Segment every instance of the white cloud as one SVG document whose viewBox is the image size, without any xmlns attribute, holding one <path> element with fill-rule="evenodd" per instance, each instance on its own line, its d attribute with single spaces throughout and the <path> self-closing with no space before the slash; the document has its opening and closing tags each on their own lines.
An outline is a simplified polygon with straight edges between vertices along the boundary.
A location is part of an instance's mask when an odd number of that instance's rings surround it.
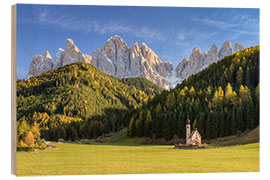
<svg viewBox="0 0 270 180">
<path fill-rule="evenodd" d="M 233 38 L 234 39 L 242 35 L 259 35 L 259 19 L 252 18 L 251 16 L 245 13 L 240 13 L 236 11 L 232 11 L 229 17 L 226 18 L 231 18 L 231 20 L 230 21 L 220 20 L 208 18 L 203 18 L 201 19 L 197 18 L 193 18 L 192 20 L 208 26 L 210 26 L 219 29 L 230 31 L 234 33 L 235 34 Z"/>
<path fill-rule="evenodd" d="M 75 31 L 82 31 L 88 33 L 92 32 L 93 33 L 97 33 L 101 34 L 112 33 L 118 34 L 121 33 L 130 34 L 148 41 L 150 42 L 159 41 L 164 42 L 166 39 L 164 33 L 161 32 L 155 29 L 145 26 L 139 27 L 135 26 L 131 26 L 121 22 L 122 21 L 114 22 L 103 22 L 91 19 L 92 18 L 84 19 L 80 19 L 66 15 L 62 15 L 60 16 L 54 12 L 50 12 L 47 10 L 42 10 L 39 14 L 39 21 L 38 23 L 54 25 L 63 28 Z"/>
<path fill-rule="evenodd" d="M 198 22 L 200 22 L 207 25 L 218 28 L 225 29 L 234 28 L 239 27 L 239 22 L 238 24 L 230 23 L 222 21 L 212 19 L 208 18 L 199 19 L 197 18 L 192 19 Z"/>
<path fill-rule="evenodd" d="M 185 30 L 187 29 L 180 29 L 176 31 L 176 36 L 174 44 L 178 46 L 185 47 L 195 46 L 196 43 L 200 41 L 204 41 L 218 34 L 216 33 L 218 32 L 204 32 L 193 29 Z"/>
</svg>

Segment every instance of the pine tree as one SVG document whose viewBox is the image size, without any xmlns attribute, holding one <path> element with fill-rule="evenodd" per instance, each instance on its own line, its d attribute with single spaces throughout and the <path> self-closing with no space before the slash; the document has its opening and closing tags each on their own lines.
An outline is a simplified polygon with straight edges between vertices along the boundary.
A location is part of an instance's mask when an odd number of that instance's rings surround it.
<svg viewBox="0 0 270 180">
<path fill-rule="evenodd" d="M 62 125 L 58 130 L 56 137 L 56 139 L 57 139 L 61 138 L 66 139 L 66 135 L 67 137 L 66 132 L 66 131 L 64 127 Z"/>
<path fill-rule="evenodd" d="M 253 102 L 252 101 L 251 93 L 248 87 L 246 85 L 245 88 L 242 84 L 239 89 L 240 102 L 244 105 L 246 105 Z"/>
<path fill-rule="evenodd" d="M 162 134 L 164 138 L 169 139 L 171 138 L 170 134 L 169 119 L 168 120 L 167 116 L 166 114 L 163 122 Z"/>
<path fill-rule="evenodd" d="M 224 100 L 224 92 L 221 86 L 219 86 L 218 96 L 219 98 L 219 102 L 220 106 L 223 106 Z"/>
<path fill-rule="evenodd" d="M 31 129 L 27 122 L 26 121 L 25 116 L 23 116 L 17 123 L 17 142 L 21 141 L 19 140 L 24 140 L 26 136 L 26 135 L 30 130 Z"/>
<path fill-rule="evenodd" d="M 177 96 L 177 104 L 182 104 L 180 103 L 184 102 L 185 98 L 185 94 L 186 96 L 184 89 L 181 89 Z"/>
<path fill-rule="evenodd" d="M 132 116 L 129 123 L 128 130 L 128 135 L 130 136 L 134 136 L 135 132 L 135 125 L 134 127 L 135 123 L 135 120 L 134 116 Z"/>
<path fill-rule="evenodd" d="M 243 80 L 243 75 L 244 73 L 242 67 L 239 67 L 239 68 L 237 72 L 236 77 L 237 83 L 242 84 Z"/>
<path fill-rule="evenodd" d="M 211 86 L 208 86 L 206 91 L 206 95 L 207 99 L 210 99 L 212 95 L 212 90 Z"/>
<path fill-rule="evenodd" d="M 250 74 L 249 67 L 247 67 L 245 75 L 245 84 L 249 87 L 251 87 L 251 81 Z"/>
<path fill-rule="evenodd" d="M 139 117 L 136 121 L 135 125 L 136 129 L 136 132 L 137 136 L 141 137 L 142 135 L 143 137 L 143 111 L 140 111 L 139 116 Z"/>
<path fill-rule="evenodd" d="M 219 95 L 217 90 L 216 90 L 212 99 L 211 107 L 216 108 L 219 106 Z"/>
<path fill-rule="evenodd" d="M 211 134 L 213 131 L 213 126 L 211 125 L 213 125 L 211 121 L 211 117 L 210 114 L 211 113 L 207 114 L 206 122 L 205 135 L 206 140 L 207 139 L 211 139 Z"/>
<path fill-rule="evenodd" d="M 74 140 L 78 139 L 78 134 L 75 128 L 72 126 L 71 131 L 71 138 Z"/>
<path fill-rule="evenodd" d="M 155 109 L 156 113 L 161 113 L 162 111 L 162 107 L 160 103 L 158 103 Z"/>
<path fill-rule="evenodd" d="M 192 127 L 193 129 L 197 129 L 197 122 L 196 118 L 193 122 Z"/>
<path fill-rule="evenodd" d="M 260 98 L 260 83 L 259 83 L 256 88 L 255 90 L 257 101 L 261 100 L 260 99 L 259 96 Z"/>
<path fill-rule="evenodd" d="M 241 106 L 237 108 L 236 118 L 237 120 L 237 129 L 242 132 L 244 131 L 244 126 L 243 113 L 243 109 Z"/>
<path fill-rule="evenodd" d="M 173 92 L 171 93 L 167 96 L 166 102 L 166 106 L 167 108 L 171 108 L 174 107 L 175 103 L 175 96 Z"/>
<path fill-rule="evenodd" d="M 152 133 L 152 118 L 151 113 L 148 109 L 147 114 L 145 120 L 144 131 L 144 135 L 147 136 L 151 135 Z"/>
<path fill-rule="evenodd" d="M 220 133 L 218 133 L 220 137 L 223 137 L 225 134 L 225 117 L 224 112 L 222 109 L 221 112 L 218 113 L 218 118 L 219 116 L 218 123 L 218 132 Z"/>
<path fill-rule="evenodd" d="M 232 114 L 230 128 L 231 132 L 229 133 L 234 134 L 235 134 L 236 130 L 236 117 L 235 112 L 233 109 Z"/>
<path fill-rule="evenodd" d="M 184 138 L 185 136 L 185 121 L 184 114 L 181 110 L 178 114 L 177 129 L 178 130 L 177 133 L 178 136 Z"/>
</svg>

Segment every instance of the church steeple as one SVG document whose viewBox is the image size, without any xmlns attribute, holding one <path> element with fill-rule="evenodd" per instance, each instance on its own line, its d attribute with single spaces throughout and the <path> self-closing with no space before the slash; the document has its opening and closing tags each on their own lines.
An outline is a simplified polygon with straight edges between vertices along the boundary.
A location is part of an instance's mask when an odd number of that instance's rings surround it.
<svg viewBox="0 0 270 180">
<path fill-rule="evenodd" d="M 188 116 L 186 123 L 187 121 L 186 128 L 186 143 L 187 145 L 190 144 L 190 121 Z"/>
</svg>

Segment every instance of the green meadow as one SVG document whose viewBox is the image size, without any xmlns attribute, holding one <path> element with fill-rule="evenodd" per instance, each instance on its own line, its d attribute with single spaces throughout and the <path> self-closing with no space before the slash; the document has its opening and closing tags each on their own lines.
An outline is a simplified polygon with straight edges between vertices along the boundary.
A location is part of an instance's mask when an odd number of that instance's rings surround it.
<svg viewBox="0 0 270 180">
<path fill-rule="evenodd" d="M 138 145 L 96 144 L 74 144 L 65 143 L 61 144 L 55 144 L 58 149 L 50 150 L 41 150 L 34 153 L 17 152 L 17 176 L 24 176 L 51 175 L 106 174 L 140 174 L 163 173 L 196 173 L 219 172 L 259 172 L 259 143 L 226 147 L 222 147 L 193 150 L 186 150 L 176 149 L 171 145 Z"/>
</svg>

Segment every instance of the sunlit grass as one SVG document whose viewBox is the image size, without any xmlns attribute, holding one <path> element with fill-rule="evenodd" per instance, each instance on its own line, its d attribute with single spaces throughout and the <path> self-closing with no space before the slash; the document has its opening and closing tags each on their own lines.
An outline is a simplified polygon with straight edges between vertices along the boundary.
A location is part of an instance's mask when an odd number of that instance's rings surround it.
<svg viewBox="0 0 270 180">
<path fill-rule="evenodd" d="M 182 173 L 217 172 L 250 172 L 259 171 L 259 143 L 229 147 L 205 149 L 193 150 L 188 150 L 174 149 L 173 146 L 135 145 L 131 146 L 125 145 L 111 145 L 103 144 L 99 145 L 67 144 L 56 144 L 59 149 L 53 150 L 38 151 L 38 153 L 17 153 L 17 175 L 21 176 L 38 175 L 55 175 L 88 174 L 111 174 L 162 173 Z"/>
</svg>

